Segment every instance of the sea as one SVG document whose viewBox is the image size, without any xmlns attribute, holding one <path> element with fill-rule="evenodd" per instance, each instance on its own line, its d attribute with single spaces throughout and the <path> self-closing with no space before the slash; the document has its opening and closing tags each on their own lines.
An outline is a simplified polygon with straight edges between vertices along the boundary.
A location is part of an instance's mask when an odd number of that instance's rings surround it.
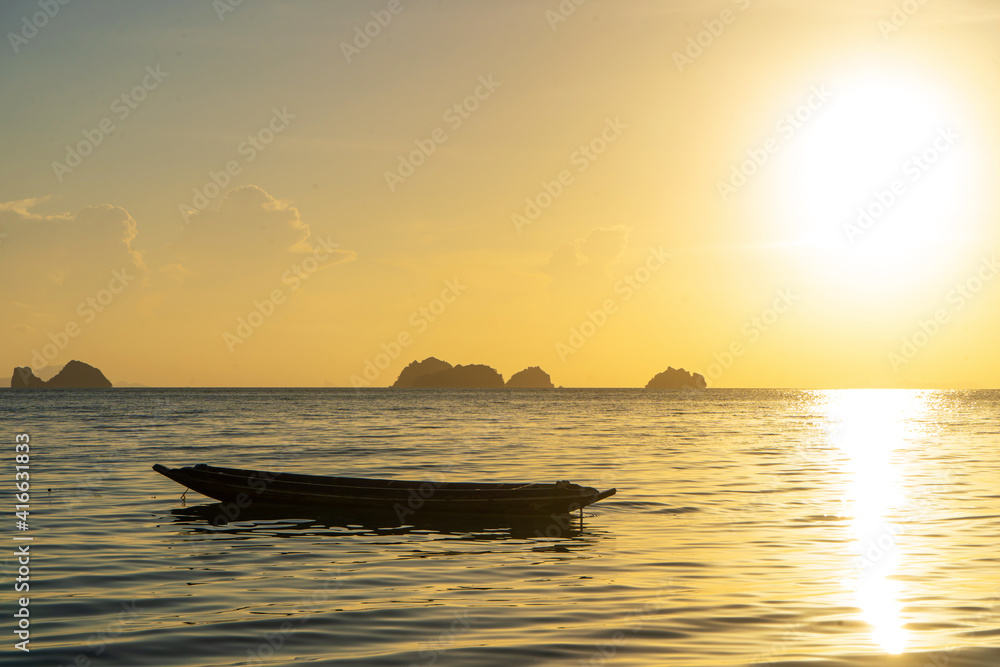
<svg viewBox="0 0 1000 667">
<path fill-rule="evenodd" d="M 0 428 L 6 445 L 1 486 L 4 596 L 0 664 L 54 667 L 202 667 L 230 665 L 363 666 L 525 666 L 988 667 L 1000 664 L 1000 392 L 879 390 L 637 390 L 135 389 L 0 391 Z M 516 526 L 464 517 L 437 525 L 296 512 L 225 515 L 225 507 L 152 471 L 157 462 L 171 467 L 198 464 L 320 474 L 437 481 L 573 482 L 618 492 L 569 521 Z M 30 437 L 28 515 L 15 516 L 15 445 L 21 433 Z M 29 545 L 30 590 L 15 593 L 20 546 Z M 26 619 L 29 643 L 16 648 Z"/>
</svg>

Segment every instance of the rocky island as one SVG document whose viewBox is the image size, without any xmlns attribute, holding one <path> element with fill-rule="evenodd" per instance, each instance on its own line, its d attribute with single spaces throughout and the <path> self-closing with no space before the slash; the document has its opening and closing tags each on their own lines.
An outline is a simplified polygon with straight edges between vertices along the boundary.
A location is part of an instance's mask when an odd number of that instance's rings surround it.
<svg viewBox="0 0 1000 667">
<path fill-rule="evenodd" d="M 707 384 L 703 376 L 697 373 L 689 373 L 683 369 L 675 369 L 669 366 L 666 371 L 659 373 L 650 380 L 645 387 L 647 389 L 680 389 L 684 388 L 699 389 L 707 389 Z"/>
<path fill-rule="evenodd" d="M 507 382 L 505 386 L 508 388 L 543 388 L 548 389 L 555 388 L 549 375 L 540 368 L 541 367 L 531 367 L 514 374 Z"/>
<path fill-rule="evenodd" d="M 502 375 L 494 369 L 488 366 L 480 364 L 472 364 L 470 365 L 457 365 L 452 368 L 421 376 L 416 379 L 413 386 L 419 388 L 504 388 L 504 383 Z"/>
<path fill-rule="evenodd" d="M 453 368 L 451 364 L 433 357 L 430 357 L 422 361 L 414 361 L 404 368 L 399 375 L 397 379 L 391 386 L 393 388 L 411 388 L 415 386 L 415 382 L 421 377 L 442 371 L 449 370 Z"/>
<path fill-rule="evenodd" d="M 505 385 L 503 377 L 497 370 L 489 366 L 481 364 L 459 365 L 454 366 L 433 356 L 421 361 L 414 361 L 403 369 L 391 387 L 396 388 L 505 388 L 554 388 L 549 375 L 538 367 L 532 367 L 516 373 Z"/>
<path fill-rule="evenodd" d="M 24 388 L 113 388 L 112 384 L 98 368 L 79 361 L 72 360 L 63 367 L 56 375 L 46 382 L 35 376 L 30 367 L 19 367 L 14 369 L 10 386 L 15 389 Z"/>
</svg>

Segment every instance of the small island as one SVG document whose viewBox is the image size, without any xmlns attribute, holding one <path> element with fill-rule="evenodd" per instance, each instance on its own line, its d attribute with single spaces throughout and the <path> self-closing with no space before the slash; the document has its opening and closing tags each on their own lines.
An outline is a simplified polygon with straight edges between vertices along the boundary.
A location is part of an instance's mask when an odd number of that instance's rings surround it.
<svg viewBox="0 0 1000 667">
<path fill-rule="evenodd" d="M 507 382 L 505 386 L 508 388 L 531 388 L 550 389 L 555 388 L 549 375 L 539 367 L 535 366 L 526 369 L 514 374 Z"/>
<path fill-rule="evenodd" d="M 391 388 L 494 389 L 498 388 L 519 389 L 556 389 L 548 373 L 536 365 L 515 373 L 505 384 L 503 377 L 496 369 L 484 364 L 454 365 L 434 357 L 429 357 L 421 361 L 413 361 L 401 371 Z M 669 367 L 664 371 L 657 374 L 646 384 L 645 389 L 689 389 L 702 390 L 707 388 L 706 380 L 701 374 L 688 372 L 682 368 Z"/>
<path fill-rule="evenodd" d="M 30 367 L 18 367 L 14 369 L 10 385 L 12 389 L 35 388 L 113 388 L 112 384 L 98 368 L 82 362 L 73 360 L 68 363 L 54 376 L 46 382 L 35 376 Z"/>
<path fill-rule="evenodd" d="M 496 389 L 556 389 L 548 373 L 536 365 L 517 372 L 505 382 L 502 374 L 492 367 L 482 364 L 454 365 L 434 357 L 429 357 L 421 361 L 413 361 L 402 370 L 390 388 Z M 10 385 L 11 389 L 52 388 L 114 388 L 112 384 L 98 368 L 73 359 L 47 382 L 36 376 L 31 367 L 18 367 L 14 369 Z M 688 372 L 682 368 L 669 367 L 664 371 L 657 374 L 646 384 L 645 389 L 689 389 L 702 390 L 707 388 L 706 380 L 701 374 Z M 145 386 L 129 383 L 125 386 Z"/>
<path fill-rule="evenodd" d="M 459 388 L 463 389 L 528 388 L 555 388 L 549 375 L 537 366 L 528 368 L 517 373 L 505 383 L 502 375 L 495 369 L 485 364 L 453 365 L 434 357 L 430 357 L 421 361 L 414 361 L 405 367 L 391 386 L 393 388 Z"/>
<path fill-rule="evenodd" d="M 653 377 L 645 386 L 646 389 L 682 389 L 686 388 L 695 389 L 707 389 L 707 384 L 705 379 L 701 374 L 695 373 L 689 373 L 683 369 L 675 369 L 670 367 L 665 371 L 660 373 Z"/>
<path fill-rule="evenodd" d="M 422 361 L 413 361 L 402 370 L 397 379 L 391 386 L 393 388 L 411 388 L 415 386 L 415 382 L 420 378 L 424 376 L 452 369 L 453 367 L 450 363 L 440 360 L 434 357 L 430 357 Z"/>
</svg>

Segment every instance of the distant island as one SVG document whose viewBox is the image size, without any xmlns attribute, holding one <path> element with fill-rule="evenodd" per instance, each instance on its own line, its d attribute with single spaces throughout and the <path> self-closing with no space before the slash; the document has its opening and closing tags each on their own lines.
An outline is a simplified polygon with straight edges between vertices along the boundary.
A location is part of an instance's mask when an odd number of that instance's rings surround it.
<svg viewBox="0 0 1000 667">
<path fill-rule="evenodd" d="M 414 361 L 404 368 L 391 386 L 397 388 L 554 388 L 549 375 L 538 367 L 532 367 L 516 373 L 506 384 L 502 375 L 494 368 L 481 364 L 459 365 L 454 366 L 433 356 L 421 361 Z"/>
<path fill-rule="evenodd" d="M 432 357 L 430 357 L 422 361 L 414 361 L 403 369 L 396 380 L 391 387 L 396 388 L 410 388 L 414 387 L 417 380 L 422 377 L 453 368 L 451 364 Z"/>
<path fill-rule="evenodd" d="M 535 366 L 526 369 L 514 374 L 507 382 L 505 386 L 508 388 L 541 388 L 548 389 L 555 388 L 551 380 L 550 376 L 539 367 Z"/>
<path fill-rule="evenodd" d="M 472 388 L 551 389 L 555 388 L 550 376 L 538 366 L 530 367 L 516 373 L 505 383 L 502 375 L 495 369 L 484 364 L 454 365 L 433 356 L 420 361 L 413 361 L 401 371 L 391 388 Z M 703 375 L 669 367 L 666 371 L 657 374 L 646 384 L 645 389 L 707 389 L 707 384 Z"/>
<path fill-rule="evenodd" d="M 647 389 L 680 389 L 684 388 L 699 389 L 707 389 L 707 384 L 703 376 L 697 373 L 689 373 L 683 369 L 675 369 L 669 366 L 666 371 L 659 373 L 650 380 L 645 387 Z"/>
<path fill-rule="evenodd" d="M 391 387 L 398 388 L 501 389 L 556 389 L 548 373 L 536 365 L 517 372 L 505 382 L 502 374 L 492 367 L 482 364 L 454 365 L 432 356 L 421 361 L 413 361 L 403 369 Z M 114 388 L 112 384 L 98 368 L 73 359 L 47 381 L 36 376 L 30 367 L 18 367 L 14 369 L 10 385 L 12 389 L 35 388 Z M 646 384 L 645 389 L 707 389 L 707 384 L 703 375 L 669 367 L 664 371 L 657 374 Z M 127 387 L 145 387 L 135 383 L 122 383 Z M 47 375 L 42 368 L 42 376 Z"/>
<path fill-rule="evenodd" d="M 35 375 L 30 367 L 18 367 L 14 369 L 10 386 L 15 389 L 28 388 L 113 388 L 112 384 L 98 368 L 79 361 L 72 360 L 63 367 L 57 374 L 47 381 L 43 381 Z"/>
</svg>

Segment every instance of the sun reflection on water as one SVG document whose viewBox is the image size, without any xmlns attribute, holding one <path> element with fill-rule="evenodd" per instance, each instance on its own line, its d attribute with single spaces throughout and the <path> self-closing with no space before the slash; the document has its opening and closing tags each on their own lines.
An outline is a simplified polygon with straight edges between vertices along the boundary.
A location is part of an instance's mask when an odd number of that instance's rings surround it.
<svg viewBox="0 0 1000 667">
<path fill-rule="evenodd" d="M 890 521 L 892 514 L 904 506 L 906 498 L 901 478 L 893 457 L 915 428 L 916 418 L 926 410 L 926 398 L 922 393 L 902 390 L 853 390 L 828 393 L 825 409 L 828 419 L 830 440 L 846 455 L 842 465 L 851 478 L 843 495 L 844 513 L 851 518 L 853 556 L 846 582 L 854 591 L 863 620 L 871 626 L 872 641 L 886 653 L 899 654 L 906 650 L 910 635 L 904 625 L 901 605 L 902 583 L 892 577 L 901 561 L 898 536 L 904 531 L 903 525 Z"/>
</svg>

